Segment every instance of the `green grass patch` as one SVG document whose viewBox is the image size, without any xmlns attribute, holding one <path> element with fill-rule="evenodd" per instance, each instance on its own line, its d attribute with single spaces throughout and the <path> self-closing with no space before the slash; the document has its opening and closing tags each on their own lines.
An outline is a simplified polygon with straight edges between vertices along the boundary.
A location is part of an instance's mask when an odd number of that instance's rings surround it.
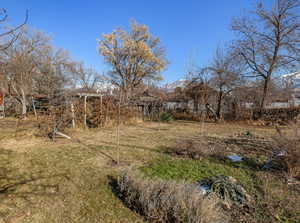
<svg viewBox="0 0 300 223">
<path fill-rule="evenodd" d="M 194 160 L 172 159 L 168 157 L 164 157 L 141 169 L 144 174 L 149 177 L 156 177 L 161 179 L 170 180 L 184 180 L 189 182 L 193 182 L 198 181 L 205 178 L 220 175 L 231 176 L 235 178 L 248 190 L 252 191 L 254 184 L 252 176 L 252 170 L 250 169 L 236 167 L 226 162 L 222 163 L 217 161 L 213 159 Z"/>
</svg>

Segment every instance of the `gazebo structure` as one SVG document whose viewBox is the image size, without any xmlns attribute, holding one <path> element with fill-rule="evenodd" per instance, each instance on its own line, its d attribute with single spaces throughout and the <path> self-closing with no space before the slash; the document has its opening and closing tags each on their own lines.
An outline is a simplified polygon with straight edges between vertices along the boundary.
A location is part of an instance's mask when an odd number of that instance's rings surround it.
<svg viewBox="0 0 300 223">
<path fill-rule="evenodd" d="M 146 90 L 141 94 L 137 95 L 131 99 L 131 103 L 135 104 L 138 108 L 143 114 L 144 116 L 151 117 L 159 113 L 162 107 L 162 102 L 161 98 L 158 97 L 151 94 L 150 94 L 148 90 Z"/>
</svg>

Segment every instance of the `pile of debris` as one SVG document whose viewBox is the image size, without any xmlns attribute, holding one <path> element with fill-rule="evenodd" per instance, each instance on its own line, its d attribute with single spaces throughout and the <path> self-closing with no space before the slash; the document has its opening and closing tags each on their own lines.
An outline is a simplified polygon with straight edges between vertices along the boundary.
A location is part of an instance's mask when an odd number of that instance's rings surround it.
<svg viewBox="0 0 300 223">
<path fill-rule="evenodd" d="M 209 142 L 204 138 L 201 138 L 197 139 L 184 139 L 178 140 L 176 144 L 173 148 L 169 148 L 167 152 L 168 153 L 172 155 L 177 156 L 193 159 L 200 160 L 206 156 L 210 155 L 216 152 L 215 149 L 214 145 L 209 144 Z"/>
<path fill-rule="evenodd" d="M 220 198 L 226 201 L 239 205 L 246 205 L 251 201 L 251 197 L 250 196 L 243 187 L 239 184 L 235 178 L 228 176 L 220 175 L 215 177 L 207 178 L 203 179 L 197 182 L 197 186 L 201 191 L 203 194 L 207 194 L 214 193 Z"/>
</svg>

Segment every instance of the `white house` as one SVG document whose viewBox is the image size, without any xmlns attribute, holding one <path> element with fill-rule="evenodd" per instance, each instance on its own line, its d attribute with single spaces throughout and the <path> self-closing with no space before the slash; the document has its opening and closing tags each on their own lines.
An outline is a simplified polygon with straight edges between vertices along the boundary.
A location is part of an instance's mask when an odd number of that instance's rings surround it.
<svg viewBox="0 0 300 223">
<path fill-rule="evenodd" d="M 291 84 L 292 88 L 292 101 L 291 103 L 295 106 L 300 106 L 300 71 L 299 71 L 297 72 L 296 72 L 284 75 L 282 77 Z"/>
</svg>

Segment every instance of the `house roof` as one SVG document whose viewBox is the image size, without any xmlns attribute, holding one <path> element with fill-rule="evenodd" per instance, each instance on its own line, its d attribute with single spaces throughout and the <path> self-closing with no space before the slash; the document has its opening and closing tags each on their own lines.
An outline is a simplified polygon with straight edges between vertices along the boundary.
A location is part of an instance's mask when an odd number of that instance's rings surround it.
<svg viewBox="0 0 300 223">
<path fill-rule="evenodd" d="M 287 74 L 281 76 L 286 79 L 290 78 L 295 79 L 299 79 L 300 81 L 300 71 L 295 72 Z"/>
<path fill-rule="evenodd" d="M 158 97 L 153 95 L 147 90 L 143 91 L 142 93 L 135 95 L 132 99 L 133 101 L 146 102 L 151 102 L 158 101 L 161 99 Z"/>
</svg>

